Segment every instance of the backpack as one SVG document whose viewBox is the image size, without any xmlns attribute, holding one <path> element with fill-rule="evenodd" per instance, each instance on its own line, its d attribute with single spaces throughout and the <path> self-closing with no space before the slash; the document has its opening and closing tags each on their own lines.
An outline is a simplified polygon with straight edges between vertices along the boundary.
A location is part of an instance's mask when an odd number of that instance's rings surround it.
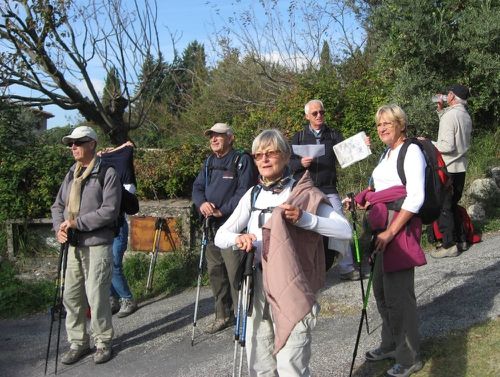
<svg viewBox="0 0 500 377">
<path fill-rule="evenodd" d="M 457 209 L 459 217 L 461 221 L 461 225 L 463 228 L 467 243 L 472 244 L 477 243 L 481 241 L 481 235 L 475 232 L 475 230 L 472 221 L 465 208 L 457 204 Z M 431 226 L 427 227 L 427 235 L 429 243 L 435 243 L 443 238 L 442 234 L 439 229 L 438 221 L 434 221 Z"/>
<path fill-rule="evenodd" d="M 233 178 L 236 180 L 238 176 L 238 173 L 241 169 L 243 165 L 241 158 L 243 155 L 247 155 L 252 158 L 249 152 L 241 150 L 235 150 L 235 156 L 233 160 L 232 165 Z M 204 168 L 205 174 L 205 185 L 208 186 L 211 171 L 215 169 L 221 169 L 219 168 L 215 168 L 211 166 L 211 164 L 213 157 L 213 153 L 206 159 Z M 254 177 L 258 177 L 258 173 L 255 164 L 252 164 L 253 174 L 254 172 Z"/>
<path fill-rule="evenodd" d="M 121 188 L 121 194 L 120 213 L 125 213 L 128 215 L 133 215 L 139 212 L 139 202 L 137 196 L 125 189 L 125 187 L 120 182 Z M 98 176 L 98 180 L 102 188 L 104 185 L 104 181 L 107 169 L 113 165 L 104 165 L 99 170 Z"/>
<path fill-rule="evenodd" d="M 120 209 L 120 213 L 125 213 L 129 215 L 133 215 L 139 212 L 139 202 L 137 196 L 126 190 L 120 182 L 122 196 L 121 197 Z M 98 175 L 98 179 L 101 189 L 104 185 L 105 176 L 108 168 L 113 165 L 102 165 L 99 169 Z M 73 174 L 70 174 L 69 184 L 73 178 Z"/>
<path fill-rule="evenodd" d="M 405 140 L 398 155 L 397 166 L 398 174 L 403 184 L 406 185 L 406 178 L 404 170 L 404 160 L 408 148 L 410 144 L 415 144 L 419 147 L 423 154 L 426 162 L 425 175 L 425 197 L 424 202 L 417 215 L 421 218 L 423 224 L 429 224 L 438 219 L 441 211 L 445 195 L 451 184 L 446 166 L 441 154 L 429 139 L 421 139 L 412 137 Z"/>
</svg>

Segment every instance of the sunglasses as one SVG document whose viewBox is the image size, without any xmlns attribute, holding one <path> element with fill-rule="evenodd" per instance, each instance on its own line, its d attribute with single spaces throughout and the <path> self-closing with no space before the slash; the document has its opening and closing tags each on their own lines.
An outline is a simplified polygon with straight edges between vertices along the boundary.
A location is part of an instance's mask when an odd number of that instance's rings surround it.
<svg viewBox="0 0 500 377">
<path fill-rule="evenodd" d="M 69 142 L 67 145 L 70 147 L 74 146 L 72 145 L 79 146 L 80 146 L 92 140 L 77 140 L 75 141 Z"/>
<path fill-rule="evenodd" d="M 324 110 L 319 110 L 321 111 L 315 111 L 311 112 L 311 114 L 313 117 L 317 117 L 318 114 L 322 116 L 326 113 L 325 112 Z"/>
<path fill-rule="evenodd" d="M 265 156 L 266 160 L 268 158 L 277 158 L 281 153 L 281 151 L 268 151 L 260 153 L 261 152 L 259 152 L 252 155 L 253 159 L 257 161 L 262 160 Z"/>
</svg>

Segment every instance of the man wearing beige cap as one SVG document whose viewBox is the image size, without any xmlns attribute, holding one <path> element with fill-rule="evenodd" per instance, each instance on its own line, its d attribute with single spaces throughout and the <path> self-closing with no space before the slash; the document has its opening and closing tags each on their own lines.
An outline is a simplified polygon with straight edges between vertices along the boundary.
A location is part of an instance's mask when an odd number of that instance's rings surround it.
<svg viewBox="0 0 500 377">
<path fill-rule="evenodd" d="M 204 164 L 193 185 L 192 199 L 199 213 L 205 218 L 211 217 L 210 228 L 210 238 L 206 250 L 207 268 L 211 286 L 215 300 L 215 320 L 207 329 L 207 333 L 215 333 L 231 325 L 234 320 L 234 309 L 236 308 L 238 295 L 237 288 L 233 283 L 242 253 L 231 249 L 220 249 L 213 244 L 213 237 L 217 230 L 229 217 L 246 191 L 256 183 L 256 177 L 254 163 L 248 154 L 241 153 L 233 149 L 234 136 L 231 128 L 226 123 L 217 123 L 205 132 L 205 136 L 209 137 L 210 147 L 213 153 L 205 160 Z"/>
<path fill-rule="evenodd" d="M 70 348 L 62 357 L 61 363 L 73 364 L 90 352 L 90 337 L 87 331 L 87 302 L 91 310 L 90 326 L 96 350 L 93 357 L 95 364 L 103 363 L 111 359 L 111 344 L 113 333 L 109 296 L 113 261 L 112 252 L 112 245 L 116 229 L 116 221 L 120 211 L 121 193 L 121 183 L 113 167 L 102 168 L 100 157 L 96 156 L 97 136 L 94 130 L 87 126 L 81 126 L 74 129 L 70 135 L 63 137 L 62 142 L 69 147 L 76 162 L 67 173 L 51 208 L 53 224 L 57 239 L 61 243 L 69 242 L 63 299 L 66 312 L 66 329 Z"/>
</svg>

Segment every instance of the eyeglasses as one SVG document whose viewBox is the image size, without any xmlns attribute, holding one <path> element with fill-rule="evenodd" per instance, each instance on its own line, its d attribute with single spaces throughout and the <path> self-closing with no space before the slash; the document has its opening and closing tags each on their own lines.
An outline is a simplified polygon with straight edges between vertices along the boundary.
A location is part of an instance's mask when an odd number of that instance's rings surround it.
<svg viewBox="0 0 500 377">
<path fill-rule="evenodd" d="M 265 157 L 266 159 L 269 158 L 277 158 L 281 153 L 281 151 L 267 151 L 265 152 L 259 152 L 252 155 L 252 158 L 253 156 L 254 160 L 259 161 Z"/>
<path fill-rule="evenodd" d="M 72 145 L 79 146 L 80 146 L 92 140 L 74 140 L 76 141 L 69 142 L 67 145 L 70 147 L 74 146 Z"/>
<path fill-rule="evenodd" d="M 392 122 L 380 122 L 382 123 L 378 123 L 377 126 L 378 128 L 383 127 L 390 127 L 394 125 Z"/>
<path fill-rule="evenodd" d="M 325 112 L 324 110 L 319 110 L 321 111 L 315 111 L 311 112 L 311 114 L 313 117 L 317 117 L 318 114 L 322 116 L 326 113 Z"/>
</svg>

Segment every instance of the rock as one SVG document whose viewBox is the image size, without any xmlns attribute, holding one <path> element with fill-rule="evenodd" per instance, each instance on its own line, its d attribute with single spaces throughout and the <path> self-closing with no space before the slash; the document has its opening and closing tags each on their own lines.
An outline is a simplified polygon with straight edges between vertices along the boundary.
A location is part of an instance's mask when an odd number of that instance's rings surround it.
<svg viewBox="0 0 500 377">
<path fill-rule="evenodd" d="M 500 167 L 491 167 L 493 168 L 489 169 L 488 176 L 492 178 L 496 181 L 497 186 L 500 187 Z"/>
<path fill-rule="evenodd" d="M 492 178 L 483 178 L 474 180 L 467 191 L 468 196 L 469 196 L 477 201 L 486 202 L 494 202 L 500 199 L 500 189 L 497 185 L 496 181 Z"/>
<path fill-rule="evenodd" d="M 467 208 L 467 212 L 472 220 L 481 222 L 485 220 L 486 218 L 486 213 L 484 208 L 482 204 L 473 204 Z"/>
</svg>

